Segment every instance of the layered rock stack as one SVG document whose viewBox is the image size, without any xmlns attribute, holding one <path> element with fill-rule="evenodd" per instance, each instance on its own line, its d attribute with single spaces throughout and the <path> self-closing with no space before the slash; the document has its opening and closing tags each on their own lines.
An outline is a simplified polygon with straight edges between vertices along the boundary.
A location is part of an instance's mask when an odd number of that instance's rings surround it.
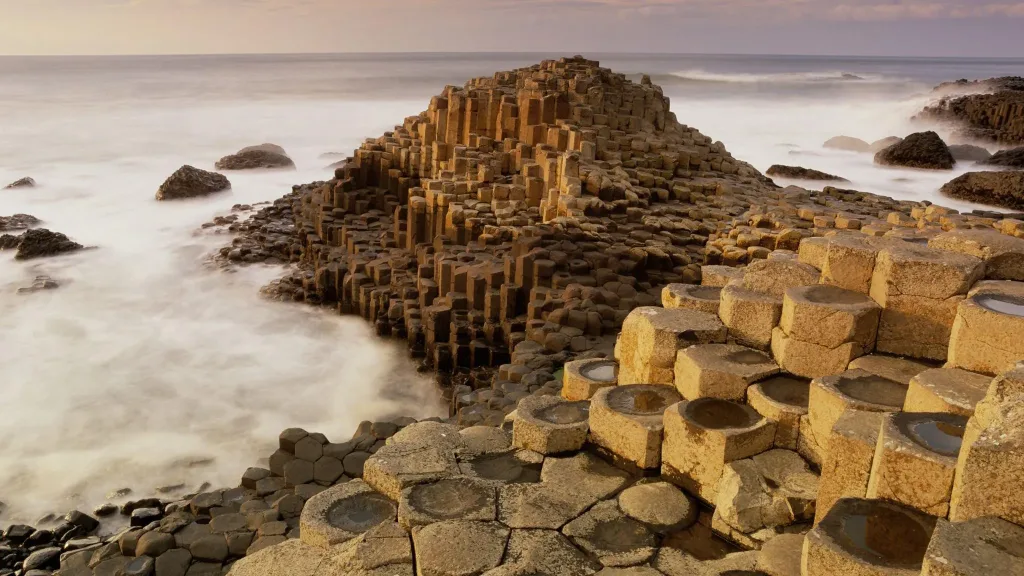
<svg viewBox="0 0 1024 576">
<path fill-rule="evenodd" d="M 914 118 L 954 124 L 961 138 L 1016 146 L 1024 143 L 1024 78 L 1006 77 L 971 83 L 966 82 L 940 85 L 937 90 L 954 89 L 962 94 L 943 97 L 940 101 L 926 108 Z M 982 93 L 963 95 L 963 90 L 971 90 Z"/>
</svg>

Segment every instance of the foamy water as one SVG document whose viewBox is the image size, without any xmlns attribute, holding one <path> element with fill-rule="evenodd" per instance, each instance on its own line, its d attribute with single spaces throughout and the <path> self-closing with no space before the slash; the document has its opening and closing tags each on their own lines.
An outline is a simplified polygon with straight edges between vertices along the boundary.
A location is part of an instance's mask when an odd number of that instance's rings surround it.
<svg viewBox="0 0 1024 576">
<path fill-rule="evenodd" d="M 347 439 L 359 421 L 403 414 L 420 417 L 444 412 L 431 383 L 416 374 L 402 347 L 375 339 L 364 321 L 260 299 L 257 288 L 283 271 L 261 266 L 230 274 L 205 267 L 204 260 L 230 238 L 196 230 L 234 204 L 274 200 L 295 184 L 331 177 L 321 153 L 350 150 L 421 110 L 445 84 L 533 63 L 548 55 L 389 55 L 36 60 L 0 58 L 0 186 L 26 175 L 41 183 L 38 189 L 0 191 L 0 215 L 27 212 L 45 221 L 45 226 L 98 249 L 58 258 L 16 263 L 11 253 L 0 253 L 0 496 L 0 525 L 101 503 L 106 492 L 129 486 L 141 497 L 164 485 L 234 485 L 244 468 L 270 453 L 281 430 L 292 425 L 318 430 L 337 440 Z M 822 149 L 825 140 L 840 133 L 869 140 L 916 131 L 908 122 L 932 84 L 945 80 L 1022 72 L 1023 64 L 787 60 L 734 57 L 602 57 L 605 64 L 629 74 L 650 73 L 663 85 L 680 120 L 725 143 L 733 154 L 765 171 L 773 163 L 794 164 L 838 174 L 854 181 L 845 186 L 893 196 L 968 207 L 936 196 L 942 183 L 971 167 L 964 164 L 951 174 L 878 168 L 869 156 Z M 216 158 L 262 141 L 283 145 L 298 165 L 297 171 L 230 173 L 232 192 L 183 203 L 156 202 L 152 197 L 160 183 L 183 163 L 210 169 Z M 56 290 L 21 296 L 15 293 L 43 273 L 63 284 Z M 842 78 L 846 72 L 869 80 L 857 83 Z"/>
</svg>

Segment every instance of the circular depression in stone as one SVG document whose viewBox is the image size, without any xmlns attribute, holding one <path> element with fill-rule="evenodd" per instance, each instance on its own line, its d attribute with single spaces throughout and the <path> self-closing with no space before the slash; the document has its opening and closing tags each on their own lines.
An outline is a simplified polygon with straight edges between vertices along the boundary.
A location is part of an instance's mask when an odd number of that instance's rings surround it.
<svg viewBox="0 0 1024 576">
<path fill-rule="evenodd" d="M 446 479 L 430 484 L 414 485 L 409 496 L 409 504 L 416 510 L 421 511 L 435 518 L 446 520 L 460 518 L 480 509 L 487 504 L 490 489 L 463 479 Z"/>
<path fill-rule="evenodd" d="M 362 533 L 386 521 L 392 520 L 397 512 L 396 504 L 381 494 L 374 492 L 365 492 L 344 499 L 333 504 L 328 510 L 326 520 L 330 526 L 350 532 Z"/>
<path fill-rule="evenodd" d="M 842 393 L 859 401 L 898 408 L 903 406 L 907 391 L 907 387 L 897 382 L 875 375 L 852 377 L 840 377 L 834 386 Z"/>
<path fill-rule="evenodd" d="M 691 289 L 687 292 L 693 298 L 712 301 L 718 301 L 721 297 L 721 287 L 700 286 Z"/>
<path fill-rule="evenodd" d="M 688 419 L 708 429 L 748 428 L 760 420 L 760 416 L 752 409 L 747 406 L 726 400 L 711 398 L 702 398 L 690 402 L 686 407 L 685 412 Z"/>
<path fill-rule="evenodd" d="M 752 350 L 741 350 L 728 353 L 724 356 L 724 360 L 735 364 L 746 365 L 758 365 L 767 363 L 771 361 L 765 354 Z"/>
<path fill-rule="evenodd" d="M 1020 317 L 1024 317 L 1024 298 L 1014 296 L 999 294 L 983 294 L 973 297 L 974 301 L 980 306 L 986 309 L 997 313 Z"/>
<path fill-rule="evenodd" d="M 601 551 L 615 554 L 628 552 L 654 544 L 653 537 L 639 522 L 627 517 L 622 517 L 598 523 L 594 528 L 593 533 L 589 539 L 594 546 Z"/>
<path fill-rule="evenodd" d="M 514 453 L 504 453 L 502 454 L 491 454 L 475 457 L 469 463 L 469 467 L 474 475 L 482 479 L 513 483 L 534 483 L 539 482 L 540 478 L 541 465 L 526 463 L 516 457 Z"/>
<path fill-rule="evenodd" d="M 792 376 L 775 376 L 759 383 L 761 389 L 766 396 L 782 404 L 807 409 L 809 404 L 810 380 Z"/>
<path fill-rule="evenodd" d="M 865 502 L 865 506 L 844 517 L 840 524 L 841 533 L 837 540 L 846 550 L 882 563 L 889 566 L 899 566 L 916 567 L 920 566 L 930 540 L 930 534 L 913 518 L 897 509 Z"/>
<path fill-rule="evenodd" d="M 609 407 L 617 412 L 624 414 L 642 416 L 661 415 L 667 407 L 680 401 L 681 397 L 675 389 L 668 386 L 658 385 L 629 385 L 615 387 L 609 393 L 607 399 Z"/>
<path fill-rule="evenodd" d="M 614 382 L 617 377 L 617 364 L 613 361 L 607 360 L 603 360 L 586 364 L 579 369 L 580 375 L 590 380 L 598 382 Z"/>
<path fill-rule="evenodd" d="M 896 427 L 905 435 L 922 447 L 945 456 L 955 457 L 959 454 L 967 422 L 967 417 L 952 415 L 939 415 L 900 413 L 895 416 Z"/>
<path fill-rule="evenodd" d="M 803 297 L 811 303 L 822 304 L 854 305 L 867 303 L 871 300 L 862 294 L 832 286 L 814 286 L 803 291 Z"/>
<path fill-rule="evenodd" d="M 589 416 L 589 403 L 585 402 L 563 402 L 541 409 L 534 413 L 534 416 L 540 420 L 553 424 L 564 425 L 586 421 Z"/>
</svg>

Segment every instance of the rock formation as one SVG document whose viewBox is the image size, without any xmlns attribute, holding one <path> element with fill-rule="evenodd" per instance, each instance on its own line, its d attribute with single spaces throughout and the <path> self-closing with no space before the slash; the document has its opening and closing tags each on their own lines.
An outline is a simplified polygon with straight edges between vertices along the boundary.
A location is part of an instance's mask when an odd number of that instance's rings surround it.
<svg viewBox="0 0 1024 576">
<path fill-rule="evenodd" d="M 4 187 L 6 189 L 27 188 L 36 187 L 36 182 L 33 178 L 29 177 L 24 177 L 13 182 L 9 184 Z"/>
<path fill-rule="evenodd" d="M 18 236 L 17 252 L 14 259 L 23 260 L 60 255 L 76 251 L 85 248 L 80 244 L 72 241 L 63 234 L 44 229 L 31 229 Z"/>
<path fill-rule="evenodd" d="M 3 232 L 30 228 L 38 225 L 42 222 L 37 218 L 33 216 L 25 214 L 15 214 L 8 217 L 0 216 L 0 232 Z"/>
<path fill-rule="evenodd" d="M 832 181 L 849 182 L 844 178 L 816 170 L 793 166 L 777 165 L 773 165 L 766 171 L 766 175 L 771 176 L 790 179 Z"/>
<path fill-rule="evenodd" d="M 877 140 L 871 143 L 869 150 L 872 153 L 876 153 L 884 149 L 899 143 L 903 140 L 903 138 L 892 136 Z"/>
<path fill-rule="evenodd" d="M 999 151 L 983 162 L 983 164 L 1003 167 L 1007 168 L 1024 169 L 1024 146 L 1012 149 Z"/>
<path fill-rule="evenodd" d="M 199 197 L 229 189 L 231 185 L 227 178 L 220 174 L 199 169 L 188 165 L 184 165 L 176 171 L 161 185 L 156 194 L 156 200 L 174 200 Z"/>
<path fill-rule="evenodd" d="M 967 161 L 983 163 L 988 160 L 993 156 L 987 149 L 979 146 L 967 144 L 958 144 L 949 146 L 950 153 L 956 161 Z"/>
<path fill-rule="evenodd" d="M 282 147 L 272 144 L 262 144 L 241 149 L 236 153 L 222 158 L 216 162 L 215 167 L 220 170 L 238 170 L 261 169 L 294 168 L 294 163 L 287 155 Z"/>
<path fill-rule="evenodd" d="M 826 148 L 857 152 L 871 152 L 871 144 L 863 140 L 857 138 L 846 136 L 837 136 L 826 141 L 822 146 Z"/>
<path fill-rule="evenodd" d="M 969 141 L 980 141 L 1014 145 L 1024 144 L 1024 77 L 1006 77 L 977 82 L 962 81 L 940 85 L 936 90 L 940 93 L 953 92 L 953 95 L 943 97 L 937 102 L 926 107 L 914 119 L 942 123 L 952 126 L 956 137 Z"/>
<path fill-rule="evenodd" d="M 962 175 L 950 181 L 941 188 L 940 192 L 951 198 L 1017 210 L 1024 210 L 1024 171 L 987 171 L 983 172 L 970 172 Z"/>
<path fill-rule="evenodd" d="M 933 131 L 912 134 L 903 140 L 876 153 L 874 159 L 876 164 L 911 168 L 948 170 L 953 168 L 955 161 L 949 149 L 939 136 Z"/>
</svg>

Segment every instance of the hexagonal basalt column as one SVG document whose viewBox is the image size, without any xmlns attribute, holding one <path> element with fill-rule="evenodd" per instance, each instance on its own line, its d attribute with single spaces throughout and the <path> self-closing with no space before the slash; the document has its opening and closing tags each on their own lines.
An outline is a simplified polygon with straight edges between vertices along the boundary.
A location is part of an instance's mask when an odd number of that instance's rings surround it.
<svg viewBox="0 0 1024 576">
<path fill-rule="evenodd" d="M 552 396 L 528 396 L 520 401 L 516 410 L 517 415 L 513 427 L 513 445 L 518 448 L 528 449 L 545 455 L 578 450 L 585 443 L 588 431 L 589 403 L 584 401 L 578 402 L 568 402 L 561 398 Z"/>
<path fill-rule="evenodd" d="M 615 350 L 619 365 L 618 384 L 673 384 L 676 352 L 692 345 L 721 342 L 725 342 L 726 328 L 719 319 L 707 313 L 681 309 L 670 310 L 656 307 L 641 307 L 633 310 L 625 319 Z"/>
<path fill-rule="evenodd" d="M 719 315 L 728 330 L 728 338 L 737 343 L 764 350 L 769 348 L 772 337 L 772 331 L 780 319 L 782 310 L 782 297 L 752 291 L 735 284 L 731 284 L 722 289 Z"/>
<path fill-rule="evenodd" d="M 981 260 L 972 256 L 943 251 L 907 242 L 892 242 L 878 253 L 872 279 L 870 295 L 882 308 L 876 347 L 879 351 L 920 358 L 945 360 L 957 306 L 963 300 L 969 289 L 983 275 L 984 265 Z"/>
<path fill-rule="evenodd" d="M 921 576 L 1017 575 L 1024 574 L 1024 528 L 998 518 L 987 517 L 964 522 L 951 523 L 943 519 L 938 520 L 925 556 Z"/>
<path fill-rule="evenodd" d="M 738 345 L 722 344 L 695 345 L 678 352 L 675 367 L 675 385 L 684 398 L 691 400 L 704 397 L 739 400 L 745 397 L 747 389 L 752 383 L 777 373 L 779 369 L 769 356 L 761 352 Z"/>
<path fill-rule="evenodd" d="M 865 498 L 881 426 L 886 414 L 856 410 L 846 410 L 835 424 L 829 437 L 822 440 L 830 447 L 821 465 L 821 475 L 816 506 L 815 522 L 820 522 L 831 509 L 835 502 L 843 498 Z"/>
<path fill-rule="evenodd" d="M 955 229 L 936 236 L 928 241 L 930 247 L 966 254 L 980 258 L 985 261 L 986 279 L 1024 281 L 1024 239 L 1001 233 L 993 229 Z"/>
<path fill-rule="evenodd" d="M 873 412 L 895 412 L 900 410 L 904 403 L 907 387 L 897 382 L 860 370 L 849 370 L 841 374 L 815 379 L 811 383 L 808 417 L 809 423 L 815 438 L 821 443 L 831 435 L 832 429 L 845 410 L 852 409 Z"/>
<path fill-rule="evenodd" d="M 878 248 L 866 238 L 860 238 L 853 236 L 837 236 L 828 239 L 827 247 L 821 259 L 822 283 L 865 294 L 869 294 L 871 279 L 873 274 Z"/>
<path fill-rule="evenodd" d="M 633 385 L 608 388 L 599 391 L 592 400 L 590 411 L 590 441 L 607 451 L 618 460 L 645 469 L 656 468 L 660 465 L 664 426 L 663 418 L 666 408 L 680 401 L 681 397 L 675 389 L 659 385 Z"/>
<path fill-rule="evenodd" d="M 301 539 L 309 544 L 325 548 L 348 541 L 382 523 L 396 521 L 397 505 L 385 496 L 373 490 L 371 486 L 360 480 L 354 480 L 321 492 L 305 503 L 300 518 Z"/>
<path fill-rule="evenodd" d="M 873 462 L 866 497 L 899 502 L 935 516 L 943 517 L 947 514 L 958 454 L 967 420 L 964 416 L 935 413 L 898 413 L 889 415 L 883 423 Z"/>
<path fill-rule="evenodd" d="M 662 476 L 709 503 L 715 502 L 718 483 L 725 465 L 732 461 L 753 456 L 771 448 L 775 435 L 775 423 L 765 419 L 749 406 L 726 400 L 703 398 L 674 405 L 665 411 L 665 439 L 662 449 Z"/>
<path fill-rule="evenodd" d="M 668 284 L 662 291 L 662 306 L 671 309 L 687 309 L 718 315 L 721 299 L 721 287 L 715 286 L 705 286 L 685 284 Z"/>
<path fill-rule="evenodd" d="M 757 383 L 747 389 L 747 403 L 764 417 L 776 422 L 775 448 L 797 450 L 800 424 L 800 418 L 808 413 L 810 386 L 810 380 L 789 375 L 783 374 Z"/>
<path fill-rule="evenodd" d="M 398 521 L 407 531 L 413 527 L 442 521 L 455 520 L 493 521 L 496 517 L 496 487 L 472 478 L 457 477 L 440 480 L 436 482 L 416 485 L 403 490 L 398 509 Z"/>
<path fill-rule="evenodd" d="M 990 377 L 955 368 L 927 369 L 911 379 L 903 409 L 906 412 L 938 412 L 962 415 L 968 417 L 974 414 L 976 404 L 983 399 L 991 381 Z"/>
<path fill-rule="evenodd" d="M 726 465 L 718 487 L 714 525 L 716 521 L 727 524 L 723 532 L 735 530 L 743 534 L 751 534 L 761 529 L 785 526 L 809 521 L 814 518 L 816 497 L 818 490 L 818 476 L 811 471 L 806 461 L 793 451 L 774 449 L 747 459 L 737 460 Z"/>
<path fill-rule="evenodd" d="M 596 504 L 592 509 L 566 525 L 561 531 L 572 539 L 577 546 L 596 557 L 605 566 L 632 566 L 646 562 L 652 558 L 657 549 L 657 538 L 645 525 L 622 513 L 614 501 L 607 501 Z"/>
<path fill-rule="evenodd" d="M 983 282 L 972 291 L 970 296 L 959 304 L 950 337 L 948 362 L 950 366 L 987 374 L 996 374 L 1011 369 L 1015 363 L 1024 357 L 1024 315 L 1024 282 Z"/>
<path fill-rule="evenodd" d="M 618 364 L 612 359 L 585 359 L 568 362 L 564 365 L 563 374 L 562 397 L 567 400 L 574 401 L 588 400 L 602 388 L 617 385 Z"/>
<path fill-rule="evenodd" d="M 890 502 L 849 498 L 839 500 L 821 522 L 806 535 L 803 551 L 801 576 L 919 576 L 924 558 L 935 524 L 935 519 L 911 508 Z"/>
<path fill-rule="evenodd" d="M 913 377 L 920 373 L 933 367 L 933 365 L 902 358 L 880 354 L 871 354 L 853 360 L 848 367 L 849 370 L 859 369 L 908 386 Z"/>
</svg>

